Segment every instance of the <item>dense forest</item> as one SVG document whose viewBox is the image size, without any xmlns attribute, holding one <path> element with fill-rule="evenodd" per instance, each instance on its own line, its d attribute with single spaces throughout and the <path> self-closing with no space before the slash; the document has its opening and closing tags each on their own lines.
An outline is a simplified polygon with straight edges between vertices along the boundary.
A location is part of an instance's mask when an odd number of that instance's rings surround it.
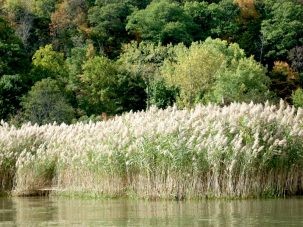
<svg viewBox="0 0 303 227">
<path fill-rule="evenodd" d="M 234 102 L 250 102 L 259 103 L 267 101 L 274 103 L 281 99 L 298 107 L 303 106 L 303 0 L 206 0 L 202 1 L 182 0 L 0 0 L 0 119 L 17 125 L 26 121 L 43 124 L 55 121 L 69 123 L 80 121 L 95 120 L 129 111 L 143 110 L 154 104 L 159 108 L 165 108 L 176 103 L 179 108 L 192 107 L 197 103 L 214 103 L 225 105 Z"/>
</svg>

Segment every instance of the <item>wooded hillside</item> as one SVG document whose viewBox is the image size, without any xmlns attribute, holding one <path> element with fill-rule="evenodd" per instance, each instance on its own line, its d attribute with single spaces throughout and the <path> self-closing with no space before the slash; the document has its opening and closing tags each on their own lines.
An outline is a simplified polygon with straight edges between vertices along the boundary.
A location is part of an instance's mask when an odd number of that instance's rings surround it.
<svg viewBox="0 0 303 227">
<path fill-rule="evenodd" d="M 210 0 L 206 1 L 178 0 L 0 0 L 0 118 L 17 125 L 26 121 L 43 124 L 55 121 L 59 123 L 102 119 L 101 115 L 112 115 L 145 109 L 152 105 L 162 108 L 175 104 L 180 108 L 192 107 L 197 103 L 206 103 L 211 102 L 223 105 L 236 101 L 261 103 L 267 100 L 275 104 L 280 98 L 298 107 L 303 105 L 303 16 L 303 0 Z"/>
</svg>

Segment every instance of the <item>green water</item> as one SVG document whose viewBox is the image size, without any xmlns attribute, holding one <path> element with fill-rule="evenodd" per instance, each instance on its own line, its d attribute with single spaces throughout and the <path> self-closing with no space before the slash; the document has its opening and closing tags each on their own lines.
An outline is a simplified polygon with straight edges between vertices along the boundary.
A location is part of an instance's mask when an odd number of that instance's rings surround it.
<svg viewBox="0 0 303 227">
<path fill-rule="evenodd" d="M 239 200 L 233 201 L 219 200 L 197 201 L 178 202 L 172 201 L 157 201 L 111 200 L 94 200 L 66 199 L 51 197 L 45 198 L 0 198 L 0 226 L 303 226 L 303 198 L 264 200 Z"/>
</svg>

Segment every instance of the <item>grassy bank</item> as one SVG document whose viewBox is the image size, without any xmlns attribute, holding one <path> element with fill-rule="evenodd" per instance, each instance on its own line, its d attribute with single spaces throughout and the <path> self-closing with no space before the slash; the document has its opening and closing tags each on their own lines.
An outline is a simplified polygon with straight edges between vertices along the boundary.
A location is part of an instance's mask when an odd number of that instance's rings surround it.
<svg viewBox="0 0 303 227">
<path fill-rule="evenodd" d="M 0 129 L 0 176 L 1 190 L 12 191 L 17 194 L 33 191 L 43 188 L 54 188 L 65 193 L 86 193 L 104 196 L 132 196 L 152 198 L 168 198 L 219 197 L 248 197 L 294 195 L 300 194 L 303 190 L 303 110 L 291 108 L 282 103 L 278 106 L 269 105 L 239 104 L 234 103 L 229 106 L 221 107 L 215 105 L 199 106 L 191 110 L 179 110 L 171 108 L 165 110 L 151 109 L 147 112 L 131 113 L 103 122 L 85 124 L 81 123 L 73 125 L 48 125 L 40 126 L 27 124 L 18 129 L 2 122 Z"/>
</svg>

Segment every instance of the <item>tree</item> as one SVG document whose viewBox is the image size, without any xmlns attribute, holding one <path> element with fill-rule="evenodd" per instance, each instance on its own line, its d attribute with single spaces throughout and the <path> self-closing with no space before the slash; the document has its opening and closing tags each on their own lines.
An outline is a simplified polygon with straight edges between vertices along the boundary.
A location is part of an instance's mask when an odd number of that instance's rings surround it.
<svg viewBox="0 0 303 227">
<path fill-rule="evenodd" d="M 116 94 L 117 89 L 118 73 L 116 65 L 110 60 L 105 57 L 97 56 L 87 60 L 83 66 L 83 73 L 80 77 L 80 90 L 78 96 L 78 102 L 81 109 L 83 109 L 88 116 L 95 114 L 95 115 L 99 115 L 103 112 L 110 114 L 116 113 L 119 103 L 119 97 L 117 93 Z"/>
<path fill-rule="evenodd" d="M 39 46 L 44 45 L 49 41 L 49 31 L 50 15 L 54 8 L 56 0 L 5 0 L 3 6 L 5 14 L 15 29 L 17 34 L 22 41 L 28 52 L 31 54 L 36 50 L 37 50 Z"/>
<path fill-rule="evenodd" d="M 66 65 L 68 69 L 69 76 L 68 83 L 68 89 L 74 91 L 78 89 L 80 81 L 79 80 L 79 75 L 83 74 L 83 67 L 82 67 L 87 60 L 93 58 L 95 55 L 95 50 L 92 44 L 90 43 L 82 47 L 78 47 L 72 48 L 70 52 L 71 52 L 70 56 L 66 59 Z"/>
<path fill-rule="evenodd" d="M 31 7 L 34 14 L 41 18 L 50 18 L 51 14 L 55 9 L 55 6 L 58 1 L 59 0 L 34 0 L 28 1 L 30 0 L 24 0 L 31 3 Z"/>
<path fill-rule="evenodd" d="M 24 48 L 19 38 L 15 35 L 14 31 L 5 20 L 0 17 L 0 119 L 8 120 L 9 116 L 15 114 L 19 108 L 20 98 L 27 89 L 28 83 L 26 77 L 27 70 L 29 67 L 29 60 Z"/>
<path fill-rule="evenodd" d="M 193 20 L 193 22 L 197 25 L 197 29 L 193 35 L 195 41 L 196 40 L 204 40 L 211 35 L 210 33 L 211 25 L 210 23 L 212 19 L 211 15 L 211 11 L 208 9 L 209 5 L 207 2 L 187 1 L 186 1 L 183 7 L 186 14 L 190 16 Z"/>
<path fill-rule="evenodd" d="M 263 39 L 260 32 L 261 28 L 261 24 L 265 14 L 266 10 L 261 6 L 265 3 L 262 3 L 257 0 L 235 0 L 239 8 L 240 12 L 239 16 L 237 17 L 237 21 L 239 28 L 237 33 L 235 36 L 234 42 L 238 43 L 241 48 L 244 49 L 247 56 L 254 55 L 256 59 L 260 60 L 262 59 L 263 43 Z"/>
<path fill-rule="evenodd" d="M 265 101 L 264 91 L 267 94 L 269 80 L 265 75 L 265 71 L 261 65 L 256 63 L 252 58 L 247 59 L 243 50 L 236 44 L 229 44 L 225 41 L 218 39 L 214 39 L 209 38 L 203 43 L 194 43 L 188 48 L 180 46 L 176 49 L 176 58 L 172 60 L 166 61 L 162 68 L 161 74 L 167 83 L 180 89 L 180 93 L 178 103 L 181 106 L 191 106 L 198 102 L 204 102 L 213 101 L 219 103 L 228 103 L 232 101 L 246 101 L 250 100 L 257 101 Z"/>
<path fill-rule="evenodd" d="M 152 105 L 156 106 L 156 107 L 165 109 L 166 108 L 173 105 L 176 101 L 176 97 L 177 97 L 179 92 L 177 87 L 168 86 L 165 82 L 163 78 L 156 78 L 156 79 L 152 81 L 150 85 L 149 98 L 149 104 Z"/>
<path fill-rule="evenodd" d="M 115 3 L 103 5 L 97 5 L 91 8 L 90 8 L 88 17 L 91 25 L 92 29 L 90 34 L 92 39 L 100 51 L 101 52 L 106 54 L 110 57 L 115 57 L 119 54 L 122 43 L 129 41 L 129 37 L 127 32 L 125 28 L 126 24 L 126 20 L 127 16 L 131 14 L 134 10 L 133 6 L 127 2 L 118 2 L 120 3 Z"/>
<path fill-rule="evenodd" d="M 303 106 L 303 92 L 302 88 L 299 88 L 293 92 L 292 95 L 292 102 L 295 107 L 300 108 L 298 107 L 302 108 Z"/>
<path fill-rule="evenodd" d="M 278 97 L 283 99 L 287 101 L 291 101 L 292 90 L 293 91 L 299 86 L 300 82 L 300 78 L 298 72 L 294 71 L 288 63 L 283 61 L 275 61 L 272 69 L 269 75 L 271 79 L 271 90 L 275 92 Z"/>
<path fill-rule="evenodd" d="M 0 16 L 0 77 L 5 74 L 16 74 L 21 73 L 26 71 L 28 66 L 28 56 L 27 56 L 24 48 L 21 41 L 20 40 L 15 34 L 14 30 L 9 26 L 8 22 L 3 19 Z"/>
<path fill-rule="evenodd" d="M 45 78 L 50 78 L 57 79 L 61 84 L 61 86 L 66 84 L 67 80 L 68 72 L 63 53 L 58 52 L 54 51 L 52 45 L 47 45 L 44 47 L 40 47 L 35 53 L 32 59 L 32 66 L 33 66 L 31 74 L 32 74 L 32 78 L 33 82 L 35 82 Z"/>
<path fill-rule="evenodd" d="M 46 124 L 55 122 L 60 123 L 70 123 L 74 117 L 74 110 L 64 97 L 64 92 L 62 92 L 56 80 L 48 78 L 37 82 L 31 89 L 27 95 L 23 98 L 22 102 L 22 106 L 24 110 L 23 114 L 24 120 L 39 124 Z"/>
<path fill-rule="evenodd" d="M 148 96 L 146 101 L 145 99 L 144 102 L 147 102 L 147 108 L 152 104 L 160 103 L 158 94 L 160 88 L 165 94 L 165 89 L 170 93 L 169 88 L 164 88 L 166 84 L 158 84 L 163 82 L 161 78 L 158 78 L 159 70 L 163 63 L 165 59 L 170 59 L 174 54 L 172 45 L 163 46 L 160 44 L 156 44 L 149 42 L 145 42 L 143 41 L 139 43 L 132 42 L 124 46 L 117 62 L 123 70 L 127 71 L 131 77 L 143 82 L 142 86 L 145 89 L 146 95 L 141 98 Z"/>
<path fill-rule="evenodd" d="M 198 43 L 194 43 L 188 48 L 181 46 L 175 47 L 176 58 L 172 60 L 166 60 L 163 67 L 161 73 L 166 82 L 171 86 L 177 86 L 180 90 L 179 105 L 184 106 L 190 106 L 194 104 L 197 100 L 197 99 L 201 100 L 205 94 L 205 93 L 209 92 L 215 80 L 216 74 L 220 72 L 220 68 L 225 64 L 225 60 L 224 56 L 218 48 L 214 48 L 206 44 Z M 211 44 L 209 38 L 206 42 Z M 223 46 L 227 46 L 226 42 Z"/>
<path fill-rule="evenodd" d="M 196 28 L 193 22 L 191 17 L 186 14 L 184 10 L 180 5 L 175 2 L 166 0 L 154 0 L 145 9 L 136 11 L 128 17 L 128 22 L 126 28 L 129 32 L 137 37 L 137 41 L 142 40 L 140 39 L 152 41 L 156 43 L 160 42 L 164 44 L 173 43 L 177 43 L 182 42 L 186 44 L 190 44 L 192 40 L 192 33 Z"/>
<path fill-rule="evenodd" d="M 291 63 L 292 68 L 296 71 L 300 73 L 303 73 L 303 46 L 297 46 L 293 48 L 288 52 L 288 58 Z"/>
<path fill-rule="evenodd" d="M 70 49 L 73 47 L 80 46 L 84 43 L 85 37 L 87 37 L 90 31 L 87 24 L 87 17 L 88 3 L 84 0 L 64 0 L 57 4 L 56 10 L 51 14 L 50 32 L 52 39 L 52 43 L 55 49 L 63 52 L 70 55 Z"/>
<path fill-rule="evenodd" d="M 235 38 L 239 31 L 239 28 L 238 19 L 240 15 L 240 10 L 237 4 L 232 0 L 223 0 L 218 3 L 219 4 L 213 3 L 208 6 L 208 10 L 210 11 L 210 16 L 211 14 L 209 25 L 210 29 L 211 37 L 215 38 L 219 38 L 233 42 L 235 41 Z"/>
<path fill-rule="evenodd" d="M 105 6 L 109 4 L 124 3 L 130 4 L 135 7 L 139 9 L 143 9 L 153 0 L 109 0 L 91 0 L 89 1 L 94 1 L 94 4 L 97 6 Z"/>
<path fill-rule="evenodd" d="M 26 92 L 27 88 L 22 79 L 23 79 L 22 76 L 18 75 L 2 75 L 0 78 L 0 119 L 8 120 L 11 117 L 19 111 L 20 107 L 20 103 L 22 95 Z"/>
<path fill-rule="evenodd" d="M 258 103 L 263 102 L 267 100 L 271 100 L 274 96 L 269 90 L 270 80 L 266 75 L 266 70 L 258 63 L 251 57 L 249 58 L 244 58 L 240 59 L 237 63 L 220 73 L 214 84 L 214 86 L 206 99 L 208 101 L 212 101 L 218 103 L 227 104 L 233 102 L 248 102 L 253 101 Z"/>
<path fill-rule="evenodd" d="M 303 44 L 303 20 L 302 22 L 303 14 L 303 5 L 291 0 L 281 0 L 272 2 L 269 14 L 266 19 L 262 21 L 261 33 L 264 38 L 265 58 L 271 62 L 275 59 L 286 60 L 288 51 L 296 46 L 299 46 Z"/>
<path fill-rule="evenodd" d="M 147 95 L 145 91 L 145 85 L 143 80 L 141 77 L 132 75 L 127 71 L 124 69 L 119 68 L 117 84 L 117 88 L 116 92 L 119 98 L 117 100 L 117 106 L 116 113 L 120 114 L 120 113 L 132 111 L 140 111 L 146 109 L 146 103 Z"/>
</svg>

